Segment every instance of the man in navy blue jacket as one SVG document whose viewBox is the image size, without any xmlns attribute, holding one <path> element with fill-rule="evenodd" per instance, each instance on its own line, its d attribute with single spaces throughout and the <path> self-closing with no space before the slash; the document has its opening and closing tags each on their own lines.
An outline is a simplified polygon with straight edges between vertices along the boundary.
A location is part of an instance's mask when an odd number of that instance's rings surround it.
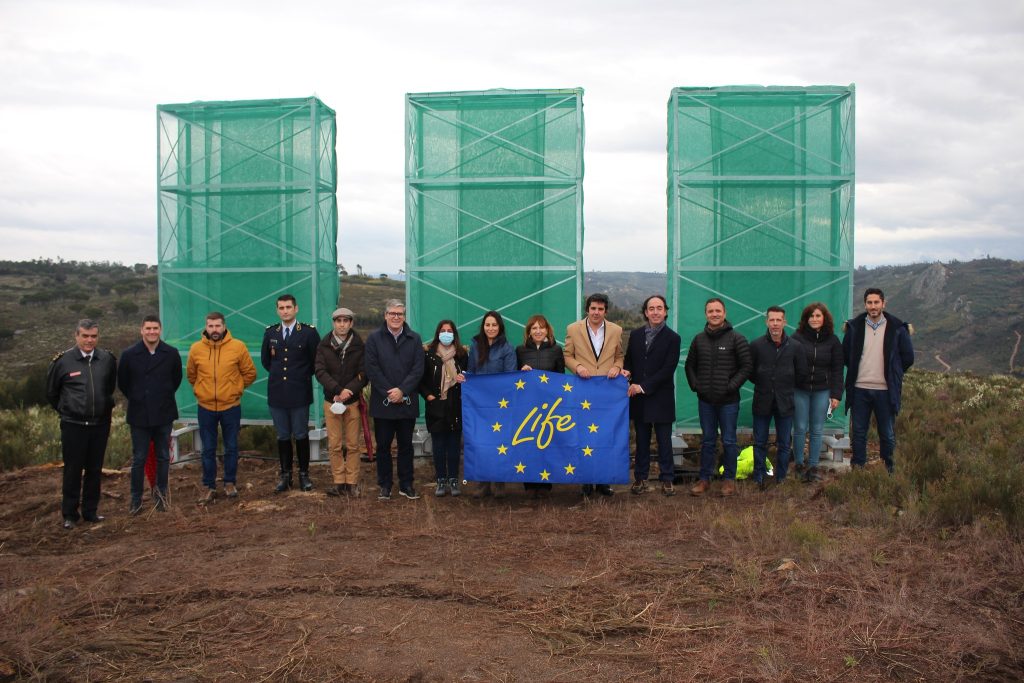
<svg viewBox="0 0 1024 683">
<path fill-rule="evenodd" d="M 173 422 L 178 416 L 175 394 L 182 380 L 182 363 L 179 351 L 161 340 L 162 325 L 157 315 L 147 315 L 142 322 L 141 341 L 123 351 L 117 377 L 118 387 L 128 399 L 126 421 L 130 427 L 132 446 L 131 488 L 130 513 L 134 515 L 141 512 L 145 463 L 148 455 L 149 445 L 153 441 L 157 465 L 156 488 L 152 491 L 157 510 L 164 511 L 168 502 L 169 440 Z"/>
<path fill-rule="evenodd" d="M 400 495 L 410 499 L 420 498 L 413 487 L 414 471 L 412 438 L 416 419 L 419 414 L 418 389 L 423 373 L 425 358 L 421 337 L 405 323 L 406 307 L 402 301 L 394 299 L 385 302 L 385 324 L 369 334 L 365 343 L 364 361 L 366 373 L 371 385 L 369 412 L 374 419 L 379 500 L 390 500 L 393 482 L 391 444 L 397 440 L 397 465 Z"/>
<path fill-rule="evenodd" d="M 630 416 L 634 423 L 636 438 L 633 493 L 638 495 L 646 492 L 650 466 L 650 446 L 652 426 L 658 443 L 659 477 L 664 495 L 674 495 L 674 467 L 671 437 L 671 428 L 676 418 L 674 376 L 679 361 L 681 341 L 679 335 L 665 324 L 668 308 L 665 298 L 655 294 L 644 301 L 641 310 L 648 325 L 630 332 L 624 363 L 624 370 L 629 378 Z"/>
<path fill-rule="evenodd" d="M 867 288 L 864 295 L 865 313 L 844 323 L 843 349 L 845 362 L 848 369 L 846 377 L 846 409 L 852 411 L 851 440 L 851 466 L 862 467 L 866 462 L 866 444 L 871 415 L 874 412 L 880 443 L 880 456 L 890 474 L 894 471 L 893 456 L 896 444 L 894 426 L 896 416 L 900 410 L 903 378 L 905 372 L 914 363 L 914 351 L 911 339 L 912 329 L 910 325 L 884 311 L 885 301 L 884 293 L 879 288 Z"/>
</svg>

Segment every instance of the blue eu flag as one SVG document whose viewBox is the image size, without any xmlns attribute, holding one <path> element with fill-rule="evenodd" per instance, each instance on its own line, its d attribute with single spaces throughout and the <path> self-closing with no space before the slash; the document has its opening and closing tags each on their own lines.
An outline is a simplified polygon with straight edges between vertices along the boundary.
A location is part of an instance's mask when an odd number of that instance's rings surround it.
<svg viewBox="0 0 1024 683">
<path fill-rule="evenodd" d="M 596 377 L 584 380 L 574 376 L 545 371 L 534 371 L 468 376 L 462 390 L 465 466 L 465 479 L 476 481 L 529 482 L 591 484 L 629 484 L 628 415 L 627 381 L 621 376 L 615 379 Z"/>
</svg>

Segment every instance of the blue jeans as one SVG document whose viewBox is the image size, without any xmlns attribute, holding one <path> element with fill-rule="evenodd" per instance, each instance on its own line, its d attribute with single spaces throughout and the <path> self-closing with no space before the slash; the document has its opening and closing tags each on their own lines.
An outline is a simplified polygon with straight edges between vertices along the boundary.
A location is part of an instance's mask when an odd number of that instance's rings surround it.
<svg viewBox="0 0 1024 683">
<path fill-rule="evenodd" d="M 223 479 L 224 483 L 236 483 L 238 456 L 238 437 L 240 429 L 241 409 L 240 405 L 223 411 L 210 411 L 198 405 L 199 436 L 202 442 L 202 484 L 209 489 L 216 489 L 217 462 L 216 457 L 217 435 L 217 427 L 220 426 L 224 448 L 224 468 Z"/>
<path fill-rule="evenodd" d="M 894 428 L 894 419 L 888 390 L 875 390 L 856 388 L 853 390 L 851 440 L 852 455 L 850 465 L 863 466 L 866 462 L 867 433 L 872 412 L 874 413 L 880 442 L 880 455 L 890 473 L 894 470 L 893 455 L 896 443 Z"/>
<path fill-rule="evenodd" d="M 818 391 L 808 391 L 796 390 L 794 394 L 795 409 L 793 419 L 793 453 L 795 462 L 798 466 L 804 462 L 803 456 L 805 436 L 809 430 L 810 435 L 807 460 L 808 467 L 817 467 L 820 456 L 824 425 L 830 400 L 830 391 L 826 389 Z"/>
<path fill-rule="evenodd" d="M 415 425 L 415 418 L 397 419 L 374 418 L 374 430 L 377 443 L 375 457 L 377 465 L 378 485 L 382 488 L 391 490 L 393 482 L 391 448 L 391 443 L 397 439 L 397 468 L 400 489 L 412 488 L 414 473 L 412 437 Z"/>
<path fill-rule="evenodd" d="M 719 429 L 721 433 L 724 454 L 723 460 L 724 478 L 735 481 L 738 452 L 736 433 L 739 406 L 739 402 L 720 406 L 698 400 L 698 412 L 702 433 L 700 465 L 700 480 L 709 481 L 714 473 L 716 462 L 716 443 Z"/>
<path fill-rule="evenodd" d="M 671 437 L 672 422 L 650 423 L 635 419 L 634 424 L 636 439 L 636 447 L 634 469 L 634 479 L 646 481 L 649 477 L 650 463 L 650 446 L 652 427 L 655 434 L 658 446 L 659 480 L 663 482 L 672 482 L 674 478 L 674 464 Z"/>
<path fill-rule="evenodd" d="M 310 405 L 294 408 L 281 408 L 269 407 L 278 441 L 288 441 L 292 438 L 299 440 L 308 438 L 308 430 Z"/>
<path fill-rule="evenodd" d="M 793 421 L 793 416 L 781 417 L 776 411 L 771 415 L 753 415 L 754 461 L 753 481 L 762 482 L 767 475 L 766 463 L 770 425 L 774 419 L 776 433 L 777 461 L 774 475 L 777 481 L 784 480 L 787 474 L 791 448 L 791 440 Z"/>
<path fill-rule="evenodd" d="M 153 442 L 156 461 L 156 489 L 166 500 L 168 489 L 169 467 L 169 439 L 173 422 L 162 425 L 141 427 L 130 425 L 132 449 L 132 460 L 130 481 L 131 501 L 131 508 L 135 509 L 141 505 L 144 483 L 145 464 L 148 457 L 149 442 Z"/>
<path fill-rule="evenodd" d="M 461 432 L 438 432 L 431 434 L 431 438 L 436 479 L 444 479 L 459 478 L 460 440 Z"/>
</svg>

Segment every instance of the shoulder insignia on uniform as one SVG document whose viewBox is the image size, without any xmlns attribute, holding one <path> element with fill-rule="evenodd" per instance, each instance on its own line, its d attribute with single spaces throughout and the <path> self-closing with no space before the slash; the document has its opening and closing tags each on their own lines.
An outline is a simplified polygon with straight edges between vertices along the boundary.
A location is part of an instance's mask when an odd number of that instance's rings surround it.
<svg viewBox="0 0 1024 683">
<path fill-rule="evenodd" d="M 279 330 L 279 324 L 270 324 L 272 325 L 268 325 L 265 329 L 265 331 L 269 331 L 273 329 L 278 328 Z"/>
<path fill-rule="evenodd" d="M 67 351 L 68 350 L 64 350 L 56 353 L 51 360 L 51 363 L 56 361 L 62 357 Z"/>
</svg>

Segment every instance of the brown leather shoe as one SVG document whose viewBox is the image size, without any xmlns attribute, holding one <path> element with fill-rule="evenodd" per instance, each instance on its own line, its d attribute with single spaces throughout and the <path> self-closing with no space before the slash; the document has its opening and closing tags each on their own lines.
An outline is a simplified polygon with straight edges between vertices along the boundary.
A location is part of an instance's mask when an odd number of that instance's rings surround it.
<svg viewBox="0 0 1024 683">
<path fill-rule="evenodd" d="M 695 485 L 690 488 L 690 494 L 693 496 L 702 496 L 709 490 L 710 486 L 709 482 L 705 480 L 701 479 Z"/>
<path fill-rule="evenodd" d="M 730 497 L 736 495 L 737 490 L 735 480 L 724 480 L 721 490 L 721 497 Z"/>
</svg>

